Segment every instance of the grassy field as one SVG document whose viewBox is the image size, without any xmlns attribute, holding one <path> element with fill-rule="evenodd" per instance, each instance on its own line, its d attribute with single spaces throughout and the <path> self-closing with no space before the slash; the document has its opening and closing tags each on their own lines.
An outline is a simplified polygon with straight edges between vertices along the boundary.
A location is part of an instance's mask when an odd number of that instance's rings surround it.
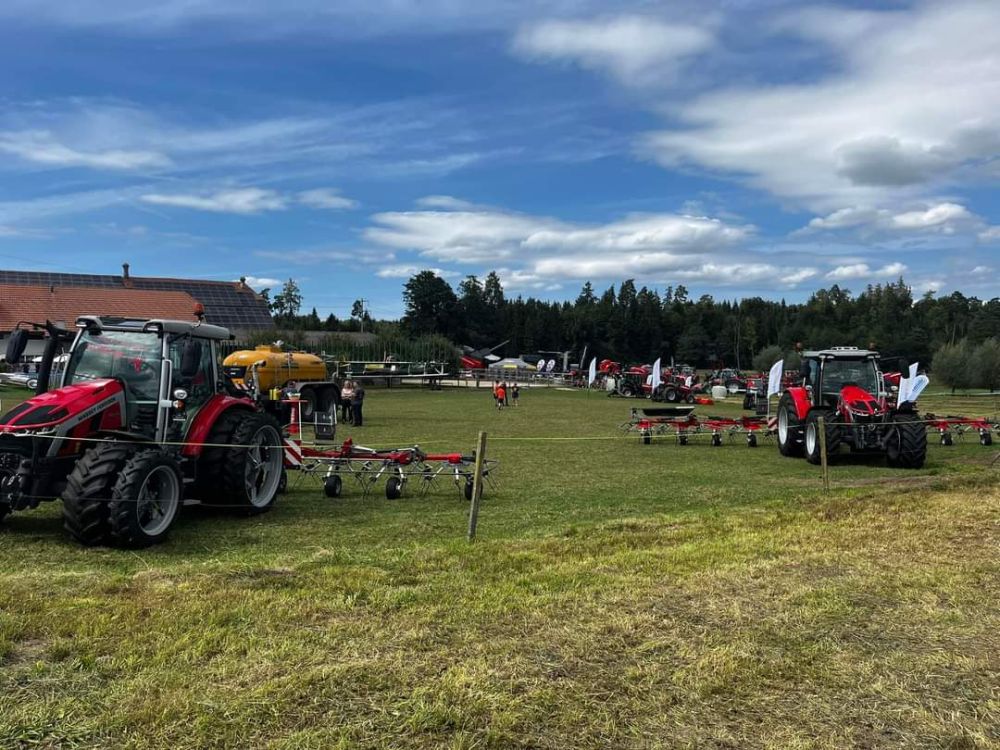
<svg viewBox="0 0 1000 750">
<path fill-rule="evenodd" d="M 1000 464 L 971 437 L 950 448 L 931 443 L 925 470 L 894 472 L 875 460 L 843 457 L 832 467 L 833 492 L 823 495 L 817 467 L 779 457 L 775 446 L 642 444 L 617 432 L 632 403 L 599 395 L 555 390 L 523 392 L 521 409 L 496 413 L 486 392 L 371 391 L 357 442 L 470 450 L 479 428 L 490 432 L 489 455 L 501 459 L 501 490 L 484 498 L 477 543 L 465 541 L 467 505 L 450 486 L 422 497 L 363 499 L 351 486 L 339 501 L 301 484 L 265 516 L 248 519 L 189 509 L 166 544 L 136 553 L 76 547 L 61 534 L 58 505 L 12 516 L 0 531 L 0 747 L 535 748 L 1000 748 Z M 996 399 L 931 397 L 921 407 L 937 413 L 996 414 Z M 699 413 L 741 413 L 729 405 L 699 408 Z"/>
</svg>

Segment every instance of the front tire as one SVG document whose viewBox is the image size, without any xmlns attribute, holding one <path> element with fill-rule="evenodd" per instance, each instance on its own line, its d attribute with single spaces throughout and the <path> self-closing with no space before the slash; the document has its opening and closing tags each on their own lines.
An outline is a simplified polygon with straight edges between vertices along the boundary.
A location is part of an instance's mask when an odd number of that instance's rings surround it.
<svg viewBox="0 0 1000 750">
<path fill-rule="evenodd" d="M 150 450 L 137 453 L 126 462 L 112 491 L 112 499 L 108 508 L 111 540 L 115 546 L 130 548 L 144 548 L 163 541 L 180 513 L 183 496 L 183 482 L 178 464 L 174 457 L 159 450 Z"/>
<path fill-rule="evenodd" d="M 804 439 L 804 446 L 806 458 L 809 463 L 816 465 L 821 464 L 822 460 L 820 447 L 819 422 L 820 416 L 825 419 L 825 433 L 827 455 L 828 459 L 837 452 L 840 446 L 840 437 L 839 426 L 830 423 L 835 417 L 832 413 L 822 410 L 814 410 L 809 413 L 806 421 Z"/>
<path fill-rule="evenodd" d="M 891 418 L 896 424 L 892 425 L 885 444 L 887 462 L 890 467 L 908 469 L 921 469 L 926 461 L 927 443 L 926 427 L 916 414 L 908 413 L 897 413 Z"/>
<path fill-rule="evenodd" d="M 798 418 L 792 398 L 786 393 L 781 396 L 778 404 L 777 419 L 778 446 L 781 455 L 788 457 L 798 457 L 803 455 L 803 447 L 802 443 L 803 435 L 802 421 Z"/>
<path fill-rule="evenodd" d="M 112 496 L 112 490 L 124 466 L 133 452 L 133 447 L 112 442 L 100 444 L 88 450 L 76 464 L 67 479 L 67 485 L 62 495 L 64 529 L 78 542 L 86 546 L 98 545 L 107 541 L 110 535 L 109 506 Z"/>
<path fill-rule="evenodd" d="M 239 420 L 232 434 L 232 448 L 228 448 L 229 456 L 223 471 L 223 502 L 251 515 L 259 514 L 270 510 L 276 499 L 283 469 L 283 444 L 278 423 L 273 417 L 261 412 L 239 412 Z"/>
</svg>

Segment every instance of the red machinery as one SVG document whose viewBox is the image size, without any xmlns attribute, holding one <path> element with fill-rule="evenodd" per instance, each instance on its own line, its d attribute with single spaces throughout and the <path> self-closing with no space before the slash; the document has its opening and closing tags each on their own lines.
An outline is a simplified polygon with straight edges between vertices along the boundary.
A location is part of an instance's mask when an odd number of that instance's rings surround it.
<svg viewBox="0 0 1000 750">
<path fill-rule="evenodd" d="M 456 452 L 426 453 L 418 446 L 376 449 L 357 445 L 349 438 L 338 448 L 325 448 L 304 444 L 301 439 L 301 426 L 299 414 L 300 400 L 288 401 L 291 406 L 291 421 L 284 441 L 285 469 L 298 472 L 300 479 L 312 477 L 322 481 L 325 494 L 332 498 L 341 496 L 345 477 L 352 479 L 362 488 L 363 496 L 367 497 L 375 485 L 384 479 L 386 499 L 400 498 L 408 484 L 416 482 L 422 495 L 437 481 L 450 479 L 467 500 L 472 500 L 476 457 Z M 484 462 L 483 479 L 492 489 L 497 490 L 496 472 L 500 462 L 488 459 Z"/>
<path fill-rule="evenodd" d="M 642 444 L 650 444 L 654 435 L 667 435 L 672 433 L 678 444 L 686 445 L 692 436 L 704 434 L 710 435 L 711 444 L 717 447 L 722 445 L 724 435 L 732 440 L 738 435 L 745 435 L 748 448 L 758 447 L 758 434 L 769 435 L 766 420 L 761 417 L 741 417 L 735 418 L 716 416 L 698 417 L 693 413 L 694 407 L 655 407 L 632 409 L 629 421 L 622 425 L 623 432 L 638 432 Z"/>
<path fill-rule="evenodd" d="M 961 441 L 966 432 L 978 432 L 979 443 L 983 446 L 991 446 L 993 442 L 992 432 L 996 430 L 1000 434 L 1000 424 L 992 422 L 984 417 L 976 418 L 949 415 L 942 417 L 927 413 L 924 418 L 928 430 L 935 430 L 939 436 L 941 445 L 948 446 L 953 445 L 953 430 Z"/>
</svg>

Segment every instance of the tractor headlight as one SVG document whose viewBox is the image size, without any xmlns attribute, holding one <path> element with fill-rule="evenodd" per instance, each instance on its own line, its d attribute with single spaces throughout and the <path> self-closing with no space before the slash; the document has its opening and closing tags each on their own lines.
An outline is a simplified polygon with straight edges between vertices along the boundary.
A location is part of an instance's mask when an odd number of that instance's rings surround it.
<svg viewBox="0 0 1000 750">
<path fill-rule="evenodd" d="M 186 390 L 182 388 L 174 389 L 173 395 L 174 399 L 178 401 L 183 401 L 187 399 L 189 394 Z"/>
</svg>

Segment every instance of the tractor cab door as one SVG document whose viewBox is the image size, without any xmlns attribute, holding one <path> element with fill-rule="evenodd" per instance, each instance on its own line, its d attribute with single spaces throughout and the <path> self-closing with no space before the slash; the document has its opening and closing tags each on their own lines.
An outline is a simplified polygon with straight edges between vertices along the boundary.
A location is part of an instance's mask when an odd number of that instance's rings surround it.
<svg viewBox="0 0 1000 750">
<path fill-rule="evenodd" d="M 172 342 L 169 347 L 169 356 L 173 365 L 172 370 L 171 395 L 180 390 L 186 392 L 183 411 L 175 415 L 173 424 L 176 429 L 170 430 L 183 435 L 197 413 L 215 393 L 216 377 L 216 367 L 214 351 L 210 341 L 191 337 L 186 337 Z"/>
</svg>

